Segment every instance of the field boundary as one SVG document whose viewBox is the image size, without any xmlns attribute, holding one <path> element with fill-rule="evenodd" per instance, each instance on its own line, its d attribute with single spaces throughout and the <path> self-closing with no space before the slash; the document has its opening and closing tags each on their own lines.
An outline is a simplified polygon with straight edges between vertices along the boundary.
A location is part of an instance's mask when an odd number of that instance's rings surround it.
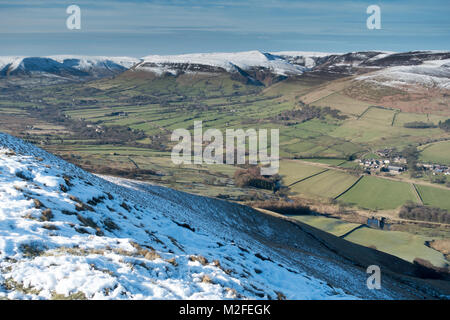
<svg viewBox="0 0 450 320">
<path fill-rule="evenodd" d="M 393 127 L 394 126 L 397 115 L 401 113 L 401 111 L 398 111 L 394 113 L 391 125 Z"/>
<path fill-rule="evenodd" d="M 412 184 L 414 190 L 415 190 L 416 195 L 417 195 L 419 200 L 422 206 L 423 204 L 424 206 L 424 202 L 422 197 L 415 183 L 411 183 L 411 186 Z"/>
<path fill-rule="evenodd" d="M 137 168 L 135 169 L 140 169 L 136 162 L 130 157 L 128 157 L 129 161 Z"/>
<path fill-rule="evenodd" d="M 357 120 L 359 120 L 372 108 L 374 107 L 372 106 L 370 106 L 366 108 L 357 118 Z"/>
<path fill-rule="evenodd" d="M 288 185 L 288 187 L 290 187 L 294 185 L 299 183 L 316 176 L 331 170 L 332 169 L 326 169 L 324 170 L 309 176 L 301 179 Z"/>
<path fill-rule="evenodd" d="M 367 227 L 366 226 L 365 224 L 361 224 L 361 225 L 355 227 L 351 230 L 344 234 L 338 237 L 345 239 L 344 238 L 346 237 L 355 231 L 361 228 Z"/>
<path fill-rule="evenodd" d="M 333 199 L 335 200 L 337 199 L 346 193 L 356 185 L 364 176 L 365 175 L 361 175 L 354 183 L 341 193 Z"/>
</svg>

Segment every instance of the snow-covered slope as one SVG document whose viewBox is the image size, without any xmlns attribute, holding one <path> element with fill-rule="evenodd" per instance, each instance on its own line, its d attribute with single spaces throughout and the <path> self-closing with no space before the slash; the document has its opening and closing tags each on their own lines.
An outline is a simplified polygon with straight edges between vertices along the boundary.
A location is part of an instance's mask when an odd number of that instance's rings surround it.
<svg viewBox="0 0 450 320">
<path fill-rule="evenodd" d="M 262 298 L 315 299 L 390 298 L 412 297 L 408 290 L 401 291 L 403 285 L 389 280 L 382 290 L 367 290 L 365 272 L 332 252 L 309 235 L 283 220 L 260 214 L 249 208 L 219 200 L 200 197 L 142 183 L 111 178 L 107 180 L 90 174 L 52 155 L 8 135 L 0 133 L 0 297 L 14 299 L 71 297 L 76 298 L 103 299 Z"/>
<path fill-rule="evenodd" d="M 293 75 L 301 75 L 307 68 L 298 65 L 292 64 L 282 57 L 268 53 L 263 53 L 259 51 L 247 51 L 249 52 L 225 53 L 206 53 L 162 56 L 158 55 L 152 55 L 144 57 L 142 63 L 136 67 L 137 70 L 148 70 L 160 74 L 166 72 L 176 74 L 181 70 L 194 72 L 197 71 L 206 71 L 221 70 L 229 72 L 236 72 L 240 70 L 247 71 L 256 68 L 266 69 L 274 74 L 286 76 Z M 211 66 L 213 69 L 206 68 Z"/>
<path fill-rule="evenodd" d="M 335 55 L 341 55 L 338 53 L 334 53 L 314 52 L 292 51 L 282 51 L 280 52 L 272 52 L 271 54 L 282 57 L 292 64 L 300 65 L 310 69 L 314 68 L 324 58 Z"/>
<path fill-rule="evenodd" d="M 403 66 L 399 66 L 389 67 L 367 75 L 360 76 L 355 79 L 358 81 L 367 81 L 379 85 L 400 88 L 406 88 L 410 90 L 415 90 L 419 87 L 442 89 L 450 90 L 450 59 L 445 59 L 443 60 L 436 60 L 424 61 L 421 65 Z"/>
<path fill-rule="evenodd" d="M 92 77 L 97 78 L 117 74 L 128 69 L 141 60 L 128 57 L 97 57 L 75 56 L 49 56 L 47 57 L 0 57 L 0 76 L 41 76 L 66 78 L 83 77 Z"/>
</svg>

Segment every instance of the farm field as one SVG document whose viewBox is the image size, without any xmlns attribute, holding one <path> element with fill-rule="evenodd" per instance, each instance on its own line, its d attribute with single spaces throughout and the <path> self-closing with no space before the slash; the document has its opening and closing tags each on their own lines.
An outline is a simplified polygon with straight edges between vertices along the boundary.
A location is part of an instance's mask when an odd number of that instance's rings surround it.
<svg viewBox="0 0 450 320">
<path fill-rule="evenodd" d="M 332 93 L 332 94 L 320 99 L 313 102 L 313 105 L 325 107 L 326 106 L 332 106 L 337 109 L 349 115 L 358 116 L 368 108 L 371 104 L 367 102 L 357 100 L 349 97 L 340 93 Z"/>
<path fill-rule="evenodd" d="M 440 208 L 445 209 L 450 211 L 450 190 L 435 188 L 427 186 L 421 185 L 416 185 L 417 188 L 422 198 L 425 205 L 427 205 Z"/>
<path fill-rule="evenodd" d="M 368 149 L 392 147 L 403 148 L 409 144 L 414 143 L 425 143 L 431 139 L 439 137 L 445 138 L 449 136 L 448 134 L 438 128 L 417 129 L 413 128 L 405 128 L 403 123 L 429 119 L 437 124 L 439 120 L 446 119 L 442 117 L 434 115 L 420 115 L 413 113 L 399 112 L 398 110 L 375 107 L 369 107 L 361 113 L 360 118 L 350 118 L 343 122 L 344 123 L 329 134 L 337 138 L 344 138 L 353 143 L 367 146 Z"/>
<path fill-rule="evenodd" d="M 280 169 L 279 173 L 283 178 L 283 183 L 287 186 L 300 180 L 323 171 L 325 169 L 318 167 L 301 163 L 295 160 L 282 160 L 280 163 Z"/>
<path fill-rule="evenodd" d="M 421 150 L 419 159 L 424 162 L 427 162 L 439 164 L 450 165 L 450 141 L 441 141 L 443 142 L 438 142 L 423 146 L 418 149 Z"/>
<path fill-rule="evenodd" d="M 310 159 L 301 159 L 304 161 L 308 162 L 319 163 L 336 166 L 339 166 L 345 163 L 347 161 L 344 159 L 338 159 L 328 158 L 330 159 L 324 158 L 314 158 Z"/>
<path fill-rule="evenodd" d="M 436 266 L 441 267 L 448 266 L 448 262 L 445 258 L 442 253 L 426 246 L 424 242 L 432 240 L 434 239 L 428 237 L 424 237 L 419 235 L 413 235 L 405 232 L 395 231 L 388 231 L 373 229 L 365 227 L 354 231 L 344 238 L 347 240 L 368 247 L 374 247 L 378 250 L 391 254 L 410 262 L 413 262 L 415 258 L 419 258 L 427 260 Z"/>
<path fill-rule="evenodd" d="M 417 198 L 410 184 L 404 182 L 400 182 L 384 179 L 368 176 L 364 176 L 355 186 L 339 198 L 338 200 L 358 206 L 366 209 L 377 210 L 397 209 L 408 201 L 417 202 Z"/>
<path fill-rule="evenodd" d="M 358 244 L 376 249 L 398 257 L 407 261 L 413 262 L 415 258 L 421 258 L 429 261 L 434 265 L 440 267 L 445 267 L 449 263 L 441 253 L 425 245 L 426 241 L 430 241 L 437 238 L 411 234 L 406 232 L 396 231 L 390 231 L 374 229 L 354 223 L 351 223 L 333 218 L 321 216 L 289 216 L 289 217 L 312 226 L 321 230 L 332 234 L 341 237 L 346 234 L 349 233 L 344 239 Z"/>
<path fill-rule="evenodd" d="M 296 216 L 292 215 L 289 215 L 290 218 L 303 222 L 314 227 L 332 234 L 336 236 L 340 237 L 362 225 L 359 224 L 346 222 L 338 219 L 320 216 L 300 215 Z"/>
<path fill-rule="evenodd" d="M 351 186 L 359 177 L 356 175 L 352 175 L 344 172 L 332 170 L 329 170 L 325 172 L 303 181 L 292 186 L 291 189 L 294 193 L 311 195 L 328 198 L 333 198 L 337 196 Z"/>
<path fill-rule="evenodd" d="M 402 126 L 406 123 L 418 121 L 429 123 L 430 122 L 436 125 L 441 121 L 445 121 L 446 117 L 441 116 L 433 114 L 417 113 L 416 113 L 401 112 L 397 114 L 394 124 L 394 126 Z"/>
<path fill-rule="evenodd" d="M 392 121 L 394 116 L 397 111 L 396 110 L 380 108 L 376 107 L 369 107 L 360 118 L 360 120 L 370 121 L 370 122 L 378 124 L 384 126 L 393 124 L 392 123 Z"/>
</svg>

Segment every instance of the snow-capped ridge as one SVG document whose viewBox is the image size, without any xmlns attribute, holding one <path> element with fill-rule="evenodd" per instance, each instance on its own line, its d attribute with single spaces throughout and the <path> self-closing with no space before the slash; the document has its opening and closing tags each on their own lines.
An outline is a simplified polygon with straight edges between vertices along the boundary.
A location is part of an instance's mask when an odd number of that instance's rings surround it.
<svg viewBox="0 0 450 320">
<path fill-rule="evenodd" d="M 281 57 L 268 53 L 263 53 L 259 51 L 249 51 L 245 52 L 225 53 L 204 53 L 176 55 L 151 55 L 142 58 L 143 62 L 136 69 L 147 69 L 159 73 L 166 72 L 177 73 L 177 65 L 182 64 L 188 65 L 207 66 L 221 69 L 228 72 L 237 72 L 238 68 L 246 71 L 255 68 L 264 68 L 269 70 L 275 74 L 284 76 L 291 75 L 299 75 L 306 71 L 304 67 L 293 65 Z"/>
<path fill-rule="evenodd" d="M 0 57 L 0 76 L 22 76 L 40 75 L 44 76 L 46 75 L 55 76 L 63 78 L 99 78 L 120 73 L 127 70 L 141 60 L 128 57 L 97 57 L 63 55 L 59 56 L 35 57 Z"/>
</svg>

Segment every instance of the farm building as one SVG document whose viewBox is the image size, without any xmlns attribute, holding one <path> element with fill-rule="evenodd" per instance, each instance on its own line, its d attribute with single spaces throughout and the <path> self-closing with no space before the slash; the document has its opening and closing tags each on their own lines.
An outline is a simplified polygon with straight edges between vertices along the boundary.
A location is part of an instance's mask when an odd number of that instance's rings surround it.
<svg viewBox="0 0 450 320">
<path fill-rule="evenodd" d="M 387 218 L 383 217 L 379 219 L 372 216 L 372 218 L 368 218 L 367 221 L 367 225 L 372 228 L 389 230 L 390 224 L 388 224 L 386 223 L 386 219 Z"/>
<path fill-rule="evenodd" d="M 390 173 L 399 173 L 405 170 L 404 169 L 403 167 L 395 166 L 388 166 L 388 169 Z"/>
</svg>

